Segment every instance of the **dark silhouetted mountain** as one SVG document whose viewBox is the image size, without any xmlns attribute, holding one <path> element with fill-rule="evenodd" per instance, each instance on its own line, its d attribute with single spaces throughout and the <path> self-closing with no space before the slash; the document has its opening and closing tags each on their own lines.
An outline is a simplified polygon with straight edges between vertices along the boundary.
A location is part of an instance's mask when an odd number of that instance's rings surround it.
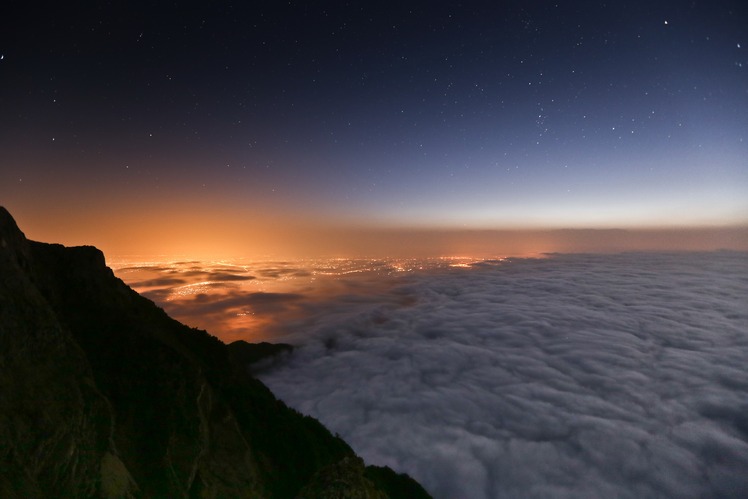
<svg viewBox="0 0 748 499">
<path fill-rule="evenodd" d="M 105 263 L 104 255 L 94 247 L 67 247 L 28 241 L 5 209 L 0 206 L 0 498 L 71 497 L 296 497 L 302 489 L 313 491 L 315 497 L 336 497 L 335 473 L 347 469 L 349 492 L 359 497 L 429 497 L 415 481 L 388 468 L 364 467 L 347 444 L 316 421 L 285 406 L 259 381 L 242 369 L 242 357 L 256 359 L 288 349 L 282 347 L 228 347 L 205 332 L 182 325 L 115 277 Z M 327 482 L 333 483 L 328 494 L 324 489 Z"/>
<path fill-rule="evenodd" d="M 293 346 L 288 344 L 282 343 L 275 344 L 266 342 L 256 343 L 250 343 L 242 340 L 238 340 L 228 344 L 229 356 L 236 366 L 240 368 L 248 369 L 250 373 L 257 373 L 282 361 L 284 356 L 293 352 Z"/>
</svg>

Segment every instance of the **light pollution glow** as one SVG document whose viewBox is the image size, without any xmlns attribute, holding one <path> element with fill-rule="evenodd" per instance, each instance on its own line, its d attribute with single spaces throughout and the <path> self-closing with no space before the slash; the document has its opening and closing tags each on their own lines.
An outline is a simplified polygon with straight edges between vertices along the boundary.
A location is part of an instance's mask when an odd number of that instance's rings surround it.
<svg viewBox="0 0 748 499">
<path fill-rule="evenodd" d="M 14 207 L 20 203 L 5 204 L 31 240 L 58 242 L 68 246 L 93 245 L 101 249 L 111 259 L 135 254 L 148 258 L 217 260 L 223 258 L 415 258 L 463 255 L 482 258 L 500 256 L 531 256 L 551 252 L 574 253 L 584 252 L 744 250 L 748 249 L 748 226 L 654 227 L 650 228 L 608 229 L 603 228 L 571 229 L 537 226 L 526 228 L 490 228 L 449 224 L 408 227 L 403 223 L 388 226 L 363 220 L 357 225 L 334 220 L 325 222 L 312 217 L 226 207 L 196 200 L 194 204 L 173 202 L 157 206 L 150 204 L 115 209 L 111 206 L 51 206 L 44 203 L 23 203 L 22 210 Z"/>
<path fill-rule="evenodd" d="M 119 277 L 141 294 L 153 300 L 173 317 L 190 326 L 205 329 L 227 343 L 237 340 L 254 341 L 270 341 L 299 327 L 302 323 L 317 320 L 317 304 L 333 301 L 340 296 L 381 296 L 386 303 L 393 300 L 383 292 L 399 282 L 401 276 L 416 272 L 426 272 L 448 268 L 468 268 L 479 260 L 463 257 L 420 259 L 307 259 L 288 261 L 260 261 L 245 259 L 214 261 L 144 261 L 131 257 L 110 260 L 109 264 Z"/>
</svg>

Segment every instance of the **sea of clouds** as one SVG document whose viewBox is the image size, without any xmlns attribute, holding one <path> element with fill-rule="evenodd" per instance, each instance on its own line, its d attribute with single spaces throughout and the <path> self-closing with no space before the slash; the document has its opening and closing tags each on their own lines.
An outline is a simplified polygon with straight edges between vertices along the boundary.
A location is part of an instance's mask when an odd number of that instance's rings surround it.
<svg viewBox="0 0 748 499">
<path fill-rule="evenodd" d="M 558 497 L 748 497 L 748 253 L 714 252 L 710 253 L 635 253 L 612 255 L 553 255 L 546 258 L 475 262 L 457 261 L 339 260 L 280 262 L 227 262 L 123 263 L 114 269 L 125 281 L 189 325 L 202 327 L 226 340 L 293 342 L 298 348 L 281 366 L 260 376 L 288 404 L 317 418 L 348 441 L 367 461 L 412 474 L 437 498 Z"/>
<path fill-rule="evenodd" d="M 349 442 L 367 461 L 411 474 L 437 498 L 562 497 L 748 497 L 748 254 L 720 252 L 693 254 L 554 255 L 549 258 L 482 262 L 467 268 L 445 268 L 409 274 L 389 287 L 373 287 L 297 305 L 309 309 L 278 329 L 278 339 L 300 346 L 286 363 L 260 377 L 287 404 L 318 419 Z"/>
</svg>

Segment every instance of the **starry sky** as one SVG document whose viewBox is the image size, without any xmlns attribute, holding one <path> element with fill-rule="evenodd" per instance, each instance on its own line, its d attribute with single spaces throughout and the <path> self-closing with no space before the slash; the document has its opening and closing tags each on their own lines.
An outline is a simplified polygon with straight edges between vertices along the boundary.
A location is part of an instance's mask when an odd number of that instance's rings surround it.
<svg viewBox="0 0 748 499">
<path fill-rule="evenodd" d="M 71 5 L 19 2 L 0 21 L 0 202 L 10 210 L 29 237 L 72 244 L 95 244 L 109 253 L 265 252 L 283 247 L 331 249 L 335 242 L 377 240 L 377 231 L 385 231 L 393 242 L 405 233 L 485 235 L 487 231 L 535 231 L 533 237 L 560 229 L 703 230 L 748 226 L 748 7 L 740 1 L 568 2 L 82 2 Z M 748 246 L 744 232 L 732 240 Z"/>
</svg>

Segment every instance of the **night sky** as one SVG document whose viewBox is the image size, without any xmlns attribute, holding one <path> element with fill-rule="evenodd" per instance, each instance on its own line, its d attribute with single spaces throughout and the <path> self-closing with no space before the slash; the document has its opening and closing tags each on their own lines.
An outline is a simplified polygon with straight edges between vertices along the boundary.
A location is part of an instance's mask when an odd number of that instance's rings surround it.
<svg viewBox="0 0 748 499">
<path fill-rule="evenodd" d="M 748 8 L 741 2 L 514 2 L 393 2 L 389 3 L 261 2 L 86 2 L 87 6 L 17 2 L 0 19 L 0 199 L 31 238 L 75 244 L 94 243 L 109 253 L 217 251 L 267 252 L 262 240 L 304 246 L 294 235 L 346 230 L 488 230 L 711 228 L 748 225 Z"/>
</svg>

